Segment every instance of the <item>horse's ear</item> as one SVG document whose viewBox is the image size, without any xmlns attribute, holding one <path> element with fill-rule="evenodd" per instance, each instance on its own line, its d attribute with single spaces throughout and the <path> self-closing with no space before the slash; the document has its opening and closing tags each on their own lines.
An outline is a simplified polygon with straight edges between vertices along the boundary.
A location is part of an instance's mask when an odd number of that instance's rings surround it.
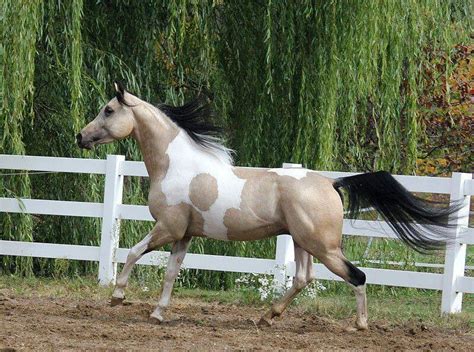
<svg viewBox="0 0 474 352">
<path fill-rule="evenodd" d="M 120 93 L 123 94 L 125 90 L 125 88 L 123 84 L 121 83 L 123 82 L 118 81 L 114 81 L 114 86 L 116 93 Z"/>
<path fill-rule="evenodd" d="M 124 101 L 124 97 L 125 89 L 123 85 L 120 81 L 115 81 L 114 83 L 115 95 L 117 99 L 120 103 L 123 103 Z"/>
</svg>

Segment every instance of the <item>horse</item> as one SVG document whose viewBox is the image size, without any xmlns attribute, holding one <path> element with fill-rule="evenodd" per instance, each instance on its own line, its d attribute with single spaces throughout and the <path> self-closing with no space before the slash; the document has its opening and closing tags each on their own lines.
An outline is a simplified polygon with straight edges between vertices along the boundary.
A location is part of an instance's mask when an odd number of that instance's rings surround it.
<svg viewBox="0 0 474 352">
<path fill-rule="evenodd" d="M 313 268 L 313 256 L 352 287 L 356 298 L 356 318 L 354 330 L 368 330 L 366 287 L 366 274 L 345 258 L 341 248 L 344 207 L 343 194 L 348 194 L 349 213 L 356 216 L 362 207 L 370 206 L 384 218 L 403 242 L 417 251 L 423 252 L 441 248 L 449 241 L 448 232 L 436 232 L 434 228 L 446 228 L 448 216 L 456 210 L 454 206 L 439 207 L 410 193 L 387 172 L 381 171 L 334 179 L 327 178 L 310 169 L 246 168 L 233 166 L 232 151 L 223 145 L 218 128 L 207 119 L 212 112 L 209 101 L 198 97 L 181 106 L 162 104 L 155 106 L 128 92 L 120 82 L 114 82 L 115 95 L 100 111 L 95 119 L 82 129 L 76 136 L 78 147 L 90 149 L 97 145 L 108 143 L 131 136 L 139 145 L 150 180 L 148 202 L 149 210 L 156 222 L 152 230 L 129 251 L 126 262 L 116 281 L 110 304 L 115 305 L 123 304 L 128 279 L 134 265 L 143 255 L 167 244 L 173 244 L 162 285 L 162 289 L 157 308 L 150 314 L 150 320 L 158 324 L 164 321 L 164 313 L 169 304 L 174 283 L 192 238 L 196 236 L 229 241 L 257 240 L 286 233 L 290 234 L 294 242 L 296 272 L 292 285 L 283 296 L 276 300 L 258 322 L 259 326 L 271 326 L 274 317 L 280 316 L 299 292 L 315 279 Z"/>
</svg>

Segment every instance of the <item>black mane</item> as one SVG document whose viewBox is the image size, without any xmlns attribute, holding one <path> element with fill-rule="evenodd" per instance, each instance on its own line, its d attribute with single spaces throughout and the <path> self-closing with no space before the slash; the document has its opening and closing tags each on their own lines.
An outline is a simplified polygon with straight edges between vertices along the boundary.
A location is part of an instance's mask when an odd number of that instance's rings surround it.
<svg viewBox="0 0 474 352">
<path fill-rule="evenodd" d="M 215 117 L 208 100 L 202 96 L 199 96 L 181 106 L 177 106 L 177 107 L 165 104 L 160 104 L 156 106 L 181 128 L 185 130 L 190 137 L 198 144 L 207 148 L 214 148 L 216 143 L 219 143 L 219 139 L 222 129 L 212 123 L 211 118 Z"/>
</svg>

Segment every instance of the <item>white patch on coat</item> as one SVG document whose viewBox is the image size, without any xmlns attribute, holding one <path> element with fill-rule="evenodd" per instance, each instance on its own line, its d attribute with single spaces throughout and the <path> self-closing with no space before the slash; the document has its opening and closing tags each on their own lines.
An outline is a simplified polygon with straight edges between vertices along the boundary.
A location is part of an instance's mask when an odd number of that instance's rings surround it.
<svg viewBox="0 0 474 352">
<path fill-rule="evenodd" d="M 198 148 L 202 149 L 206 152 L 214 154 L 218 159 L 225 163 L 232 165 L 233 161 L 232 155 L 235 151 L 229 148 L 228 148 L 222 144 L 222 140 L 218 137 L 200 134 L 198 134 L 202 139 L 206 141 L 208 147 L 204 148 L 198 144 L 194 143 Z M 159 108 L 147 103 L 154 113 L 157 120 L 161 122 L 161 121 L 166 115 Z M 170 125 L 161 123 L 161 124 L 166 126 L 167 129 Z M 179 132 L 183 132 L 182 130 Z"/>
<path fill-rule="evenodd" d="M 276 173 L 281 176 L 289 176 L 299 180 L 305 177 L 306 177 L 307 173 L 312 171 L 302 168 L 276 168 L 274 169 L 269 169 L 268 172 L 272 172 Z"/>
<path fill-rule="evenodd" d="M 185 133 L 182 129 L 179 133 L 169 145 L 166 152 L 170 160 L 167 172 L 161 184 L 161 188 L 166 198 L 166 203 L 171 206 L 183 203 L 193 206 L 202 216 L 204 220 L 204 235 L 211 238 L 227 240 L 227 228 L 224 224 L 224 217 L 227 210 L 231 208 L 240 209 L 242 191 L 245 183 L 245 180 L 239 178 L 232 172 L 232 165 L 224 161 L 225 159 L 207 151 L 198 145 Z M 193 178 L 202 173 L 207 173 L 214 177 L 217 181 L 218 196 L 216 200 L 207 211 L 202 211 L 195 207 L 192 203 L 189 196 L 190 185 Z"/>
</svg>

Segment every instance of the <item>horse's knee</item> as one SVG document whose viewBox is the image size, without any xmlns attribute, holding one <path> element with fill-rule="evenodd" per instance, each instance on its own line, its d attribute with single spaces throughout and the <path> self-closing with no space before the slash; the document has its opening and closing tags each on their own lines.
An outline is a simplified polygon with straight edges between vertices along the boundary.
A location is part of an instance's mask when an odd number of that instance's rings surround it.
<svg viewBox="0 0 474 352">
<path fill-rule="evenodd" d="M 132 247 L 129 252 L 127 256 L 127 260 L 133 260 L 139 256 L 139 252 L 137 248 L 133 247 Z"/>
<path fill-rule="evenodd" d="M 127 256 L 127 260 L 136 260 L 136 258 L 140 256 L 143 252 L 143 246 L 140 245 L 142 244 L 137 244 L 130 249 L 128 254 Z"/>
</svg>

